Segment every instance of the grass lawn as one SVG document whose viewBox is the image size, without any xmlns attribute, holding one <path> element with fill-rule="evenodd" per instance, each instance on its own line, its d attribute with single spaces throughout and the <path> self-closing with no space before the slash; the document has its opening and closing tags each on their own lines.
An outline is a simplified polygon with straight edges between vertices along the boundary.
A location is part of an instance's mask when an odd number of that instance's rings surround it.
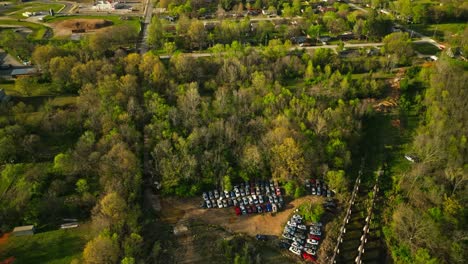
<svg viewBox="0 0 468 264">
<path fill-rule="evenodd" d="M 91 230 L 88 224 L 86 224 L 74 229 L 49 231 L 50 232 L 39 233 L 32 236 L 15 237 L 11 236 L 7 242 L 0 249 L 0 261 L 12 257 L 16 259 L 15 263 L 33 264 L 38 263 L 50 263 L 48 264 L 70 263 L 73 259 L 81 257 L 81 254 L 85 244 L 92 236 Z"/>
<path fill-rule="evenodd" d="M 0 89 L 3 89 L 6 93 L 6 94 L 11 96 L 15 96 L 20 95 L 15 91 L 14 87 L 14 83 L 0 83 Z"/>
<path fill-rule="evenodd" d="M 31 97 L 52 96 L 58 94 L 56 93 L 58 92 L 54 91 L 54 87 L 49 83 L 34 83 L 34 85 L 29 86 L 28 89 L 28 94 L 25 94 L 25 92 L 17 89 L 14 84 L 9 83 L 7 84 L 0 84 L 0 89 L 4 89 L 7 94 L 11 96 L 22 97 Z"/>
<path fill-rule="evenodd" d="M 427 43 L 412 43 L 412 46 L 414 50 L 422 54 L 429 55 L 434 55 L 440 52 L 440 51 L 438 48 L 431 44 Z"/>
<path fill-rule="evenodd" d="M 28 12 L 35 12 L 44 11 L 48 13 L 49 9 L 53 9 L 56 13 L 57 12 L 62 8 L 65 6 L 63 4 L 53 3 L 46 3 L 32 2 L 30 3 L 12 4 L 8 6 L 9 7 L 5 9 L 0 11 L 0 15 L 6 15 L 11 16 L 17 18 L 24 18 L 21 13 Z"/>
<path fill-rule="evenodd" d="M 0 26 L 5 25 L 12 25 L 30 28 L 33 32 L 28 36 L 29 39 L 36 40 L 41 40 L 44 36 L 44 35 L 47 31 L 47 27 L 43 25 L 30 22 L 21 21 L 13 20 L 2 20 L 4 19 L 0 20 Z"/>
<path fill-rule="evenodd" d="M 50 9 L 54 10 L 54 12 L 57 12 L 63 8 L 64 6 L 63 4 L 53 3 L 48 4 L 42 3 L 28 3 L 32 5 L 21 6 L 22 8 L 9 14 L 9 16 L 16 18 L 25 18 L 22 14 L 22 13 L 27 12 L 43 12 L 48 13 Z"/>
<path fill-rule="evenodd" d="M 50 101 L 50 103 L 51 105 L 57 107 L 62 107 L 76 104 L 76 102 L 77 96 L 58 96 L 54 98 Z"/>
<path fill-rule="evenodd" d="M 436 36 L 434 37 L 440 41 L 444 41 L 445 40 L 445 36 L 446 34 L 451 35 L 459 33 L 462 33 L 466 26 L 466 23 L 447 23 L 443 24 L 427 24 L 429 25 L 417 24 L 411 25 L 410 28 L 415 30 L 427 36 L 431 37 Z"/>
<path fill-rule="evenodd" d="M 139 31 L 141 26 L 139 18 L 135 17 L 128 17 L 128 19 L 124 20 L 122 20 L 120 16 L 115 15 L 101 16 L 100 15 L 96 16 L 88 15 L 90 16 L 57 16 L 51 17 L 53 16 L 47 16 L 44 18 L 44 22 L 51 23 L 67 20 L 72 19 L 101 19 L 108 20 L 113 22 L 113 25 L 129 25 L 133 27 Z"/>
</svg>

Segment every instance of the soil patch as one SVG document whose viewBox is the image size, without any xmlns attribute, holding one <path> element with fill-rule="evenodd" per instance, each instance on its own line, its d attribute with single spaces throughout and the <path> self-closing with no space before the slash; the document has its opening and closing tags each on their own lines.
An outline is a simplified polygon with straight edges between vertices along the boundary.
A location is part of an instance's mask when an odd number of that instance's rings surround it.
<svg viewBox="0 0 468 264">
<path fill-rule="evenodd" d="M 236 216 L 233 207 L 221 209 L 203 209 L 198 207 L 202 199 L 195 199 L 165 198 L 161 200 L 162 210 L 162 220 L 171 223 L 187 220 L 200 220 L 213 225 L 218 225 L 233 233 L 244 233 L 254 237 L 257 234 L 262 234 L 280 236 L 283 230 L 284 225 L 297 206 L 306 201 L 311 201 L 315 203 L 321 202 L 323 198 L 315 196 L 308 196 L 288 202 L 283 210 L 275 214 L 268 213 L 260 214 L 255 214 L 240 216 Z"/>
<path fill-rule="evenodd" d="M 1 246 L 7 242 L 9 237 L 11 234 L 12 233 L 4 233 L 0 238 L 0 249 L 1 247 Z"/>
<path fill-rule="evenodd" d="M 95 31 L 113 25 L 113 22 L 107 20 L 101 19 L 71 19 L 67 20 L 54 23 L 51 26 L 53 27 L 55 36 L 64 36 L 72 34 L 73 32 L 82 33 L 90 31 Z"/>
</svg>

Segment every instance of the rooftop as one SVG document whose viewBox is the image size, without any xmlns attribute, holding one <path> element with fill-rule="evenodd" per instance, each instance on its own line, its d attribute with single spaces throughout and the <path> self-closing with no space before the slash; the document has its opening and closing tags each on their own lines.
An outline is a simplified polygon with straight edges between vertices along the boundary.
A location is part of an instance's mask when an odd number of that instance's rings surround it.
<svg viewBox="0 0 468 264">
<path fill-rule="evenodd" d="M 29 225 L 25 226 L 19 226 L 14 228 L 13 232 L 28 231 L 32 230 L 34 229 L 34 225 Z"/>
</svg>

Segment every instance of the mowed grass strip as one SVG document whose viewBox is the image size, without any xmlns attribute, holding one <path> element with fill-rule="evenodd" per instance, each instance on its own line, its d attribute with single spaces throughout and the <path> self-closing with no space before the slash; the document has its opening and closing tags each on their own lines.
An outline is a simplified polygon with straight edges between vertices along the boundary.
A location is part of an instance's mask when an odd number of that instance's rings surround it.
<svg viewBox="0 0 468 264">
<path fill-rule="evenodd" d="M 440 50 L 436 47 L 433 45 L 429 43 L 412 43 L 412 46 L 414 50 L 422 54 L 427 55 L 434 55 L 440 52 Z"/>
<path fill-rule="evenodd" d="M 14 26 L 30 28 L 33 32 L 28 36 L 29 39 L 34 40 L 39 40 L 43 39 L 44 36 L 48 29 L 49 28 L 45 26 L 40 24 L 29 22 L 15 20 L 7 19 L 1 19 L 0 22 L 0 27 L 3 25 Z"/>
<path fill-rule="evenodd" d="M 88 224 L 86 224 L 74 229 L 70 229 L 58 230 L 41 233 L 36 234 L 32 236 L 10 237 L 0 250 L 0 261 L 13 257 L 16 259 L 15 263 L 31 264 L 42 263 L 56 264 L 69 263 L 76 258 L 81 258 L 81 253 L 86 243 L 91 237 L 91 230 Z"/>
</svg>

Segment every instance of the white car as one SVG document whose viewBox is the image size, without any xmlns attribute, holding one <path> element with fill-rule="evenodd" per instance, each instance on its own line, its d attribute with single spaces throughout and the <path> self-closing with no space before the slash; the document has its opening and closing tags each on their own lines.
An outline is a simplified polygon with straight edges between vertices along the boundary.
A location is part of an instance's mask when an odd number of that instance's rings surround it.
<svg viewBox="0 0 468 264">
<path fill-rule="evenodd" d="M 256 195 L 254 194 L 250 197 L 252 198 L 254 203 L 257 204 L 258 204 L 258 200 Z"/>
<path fill-rule="evenodd" d="M 218 208 L 223 208 L 222 200 L 219 200 L 218 198 L 217 202 Z"/>
<path fill-rule="evenodd" d="M 289 226 L 293 227 L 297 227 L 297 226 L 296 222 L 292 221 L 288 221 L 287 224 Z"/>
<path fill-rule="evenodd" d="M 249 203 L 249 199 L 248 201 L 247 197 L 242 197 L 243 203 L 246 207 Z"/>
<path fill-rule="evenodd" d="M 296 221 L 297 222 L 301 222 L 303 220 L 302 216 L 301 216 L 297 214 L 296 214 L 292 216 L 292 219 Z"/>
<path fill-rule="evenodd" d="M 297 225 L 297 227 L 298 229 L 307 230 L 307 227 L 305 226 L 306 225 L 301 224 Z"/>
<path fill-rule="evenodd" d="M 297 248 L 300 250 L 304 249 L 303 248 L 303 246 L 299 243 L 301 242 L 295 241 L 290 245 Z"/>
<path fill-rule="evenodd" d="M 293 239 L 293 241 L 298 243 L 299 244 L 304 244 L 304 239 L 296 236 L 294 236 Z"/>
<path fill-rule="evenodd" d="M 238 188 L 236 188 L 234 189 L 236 197 L 240 197 L 241 196 L 240 192 Z"/>
<path fill-rule="evenodd" d="M 304 250 L 305 252 L 311 255 L 315 256 L 316 254 L 316 250 L 312 249 L 313 248 L 306 247 Z"/>
<path fill-rule="evenodd" d="M 300 251 L 297 247 L 291 246 L 289 249 L 291 252 L 297 255 L 301 255 L 301 249 Z"/>
<path fill-rule="evenodd" d="M 262 204 L 264 203 L 263 195 L 259 195 L 258 198 L 259 203 L 263 203 Z"/>
<path fill-rule="evenodd" d="M 318 229 L 314 229 L 316 230 L 310 230 L 309 234 L 310 233 L 312 235 L 321 236 L 322 234 L 320 230 Z"/>
<path fill-rule="evenodd" d="M 208 208 L 212 208 L 212 204 L 211 204 L 210 200 L 206 200 L 207 209 Z"/>
<path fill-rule="evenodd" d="M 292 240 L 294 238 L 291 234 L 287 233 L 283 233 L 283 235 L 282 236 L 287 239 Z"/>
<path fill-rule="evenodd" d="M 307 243 L 313 245 L 318 245 L 319 243 L 317 240 L 313 239 L 307 239 Z"/>
</svg>

